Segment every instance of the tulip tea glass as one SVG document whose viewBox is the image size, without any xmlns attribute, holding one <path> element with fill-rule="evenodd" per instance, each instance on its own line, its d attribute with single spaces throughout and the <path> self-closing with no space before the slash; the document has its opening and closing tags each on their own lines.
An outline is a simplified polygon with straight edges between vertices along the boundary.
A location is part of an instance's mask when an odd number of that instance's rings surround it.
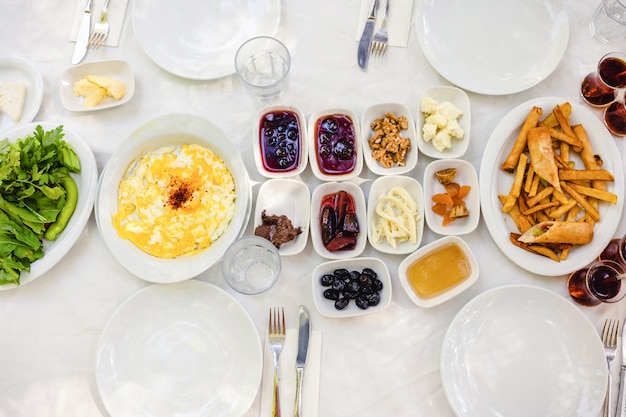
<svg viewBox="0 0 626 417">
<path fill-rule="evenodd" d="M 599 62 L 596 71 L 589 74 L 584 78 L 581 84 L 581 94 L 584 100 L 589 104 L 595 107 L 606 107 L 604 114 L 604 123 L 613 135 L 626 136 L 626 105 L 624 100 L 624 96 L 626 89 L 626 54 L 618 52 L 612 52 L 602 57 Z"/>
<path fill-rule="evenodd" d="M 593 306 L 603 303 L 613 303 L 622 299 L 626 294 L 626 285 L 622 281 L 624 277 L 624 267 L 620 264 L 614 261 L 608 260 L 600 260 L 591 264 L 588 268 L 584 268 L 574 272 L 570 276 L 568 280 L 568 289 L 571 296 L 575 301 L 582 305 L 589 306 Z"/>
</svg>

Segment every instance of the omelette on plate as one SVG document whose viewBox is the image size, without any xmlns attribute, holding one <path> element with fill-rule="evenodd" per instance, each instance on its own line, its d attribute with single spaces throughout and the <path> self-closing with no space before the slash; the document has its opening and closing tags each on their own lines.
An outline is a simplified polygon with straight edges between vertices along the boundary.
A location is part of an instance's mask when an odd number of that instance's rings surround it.
<svg viewBox="0 0 626 417">
<path fill-rule="evenodd" d="M 197 144 L 184 144 L 179 146 L 168 146 L 162 147 L 139 158 L 130 166 L 119 186 L 118 203 L 118 211 L 113 218 L 113 225 L 121 237 L 130 241 L 146 253 L 161 258 L 173 258 L 184 255 L 190 255 L 207 248 L 225 232 L 234 214 L 236 196 L 234 179 L 223 160 L 209 149 Z"/>
</svg>

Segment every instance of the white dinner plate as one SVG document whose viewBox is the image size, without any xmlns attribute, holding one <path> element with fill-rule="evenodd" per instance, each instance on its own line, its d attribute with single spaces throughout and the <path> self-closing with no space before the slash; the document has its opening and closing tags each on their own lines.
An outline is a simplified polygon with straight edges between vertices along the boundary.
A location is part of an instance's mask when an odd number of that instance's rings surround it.
<svg viewBox="0 0 626 417">
<path fill-rule="evenodd" d="M 459 417 L 498 417 L 559 416 L 582 417 L 596 416 L 602 406 L 606 390 L 607 371 L 603 348 L 598 334 L 588 318 L 568 300 L 548 290 L 527 285 L 511 285 L 496 288 L 481 294 L 466 304 L 451 322 L 444 338 L 440 362 L 442 382 L 445 394 L 455 414 Z"/>
<path fill-rule="evenodd" d="M 0 291 L 18 288 L 40 277 L 52 268 L 66 255 L 76 242 L 83 231 L 92 212 L 95 198 L 98 178 L 97 165 L 94 155 L 89 145 L 75 132 L 64 126 L 63 131 L 65 135 L 63 139 L 75 152 L 81 164 L 81 172 L 71 174 L 78 188 L 78 199 L 76 208 L 66 227 L 55 241 L 43 240 L 44 256 L 31 264 L 30 272 L 23 271 L 20 276 L 20 285 L 10 284 L 0 285 Z M 42 122 L 33 122 L 25 125 L 18 126 L 4 133 L 3 137 L 13 142 L 32 134 L 39 124 L 46 131 L 55 129 L 62 123 Z"/>
<path fill-rule="evenodd" d="M 175 75 L 185 78 L 199 80 L 215 79 L 235 73 L 234 58 L 238 47 L 249 38 L 262 35 L 273 36 L 276 32 L 280 19 L 280 0 L 187 0 L 183 4 L 166 0 L 138 0 L 133 3 L 132 18 L 134 30 L 139 44 L 149 57 L 161 68 Z"/>
<path fill-rule="evenodd" d="M 600 155 L 603 161 L 603 168 L 613 173 L 615 178 L 614 182 L 607 182 L 607 190 L 617 194 L 619 201 L 615 204 L 600 201 L 599 210 L 601 219 L 594 227 L 594 235 L 592 243 L 573 247 L 565 261 L 557 262 L 546 257 L 530 253 L 512 244 L 509 239 L 510 232 L 519 233 L 509 214 L 502 212 L 502 205 L 498 198 L 499 194 L 508 195 L 514 179 L 514 175 L 500 169 L 514 142 L 520 128 L 533 106 L 537 106 L 543 109 L 542 119 L 551 113 L 554 107 L 568 100 L 556 97 L 546 97 L 532 100 L 518 106 L 505 116 L 495 128 L 487 143 L 483 157 L 479 174 L 481 207 L 484 221 L 495 243 L 511 261 L 530 272 L 546 276 L 564 275 L 582 268 L 599 255 L 613 237 L 618 225 L 622 211 L 624 196 L 624 178 L 621 158 L 614 139 L 602 123 L 590 110 L 576 103 L 572 103 L 572 112 L 570 116 L 570 125 L 582 124 L 590 140 L 594 154 Z M 583 170 L 583 165 L 578 156 L 572 153 L 571 160 L 576 162 L 576 166 Z"/>
<path fill-rule="evenodd" d="M 7 114 L 0 112 L 0 132 L 3 132 L 13 127 L 21 126 L 29 123 L 34 119 L 38 112 L 42 103 L 44 92 L 44 84 L 42 75 L 33 64 L 26 60 L 16 57 L 0 57 L 0 82 L 21 82 L 26 84 L 26 91 L 24 107 L 21 118 L 18 122 L 13 121 Z"/>
<path fill-rule="evenodd" d="M 423 53 L 432 66 L 446 79 L 464 89 L 478 93 L 496 95 L 509 94 L 525 90 L 537 84 L 549 76 L 559 63 L 567 47 L 569 35 L 569 21 L 563 0 L 478 0 L 474 1 L 458 0 L 422 0 L 416 4 L 416 30 Z"/>
<path fill-rule="evenodd" d="M 99 110 L 119 106 L 125 103 L 131 99 L 134 93 L 134 77 L 131 68 L 127 62 L 120 60 L 111 60 L 109 61 L 91 62 L 69 67 L 61 75 L 59 86 L 59 90 L 62 103 L 65 108 L 70 111 L 81 112 Z M 106 97 L 94 107 L 85 107 L 85 98 L 75 95 L 73 89 L 75 83 L 89 75 L 105 76 L 122 82 L 126 88 L 126 92 L 123 97 L 117 100 L 112 97 Z"/>
<path fill-rule="evenodd" d="M 175 416 L 202 417 L 206 416 L 239 417 L 247 412 L 255 398 L 260 385 L 263 365 L 263 355 L 260 339 L 253 321 L 241 305 L 230 294 L 215 286 L 196 279 L 173 284 L 153 284 L 139 291 L 126 300 L 109 319 L 99 341 L 96 358 L 96 381 L 102 400 L 111 416 L 133 416 L 170 417 Z"/>
</svg>

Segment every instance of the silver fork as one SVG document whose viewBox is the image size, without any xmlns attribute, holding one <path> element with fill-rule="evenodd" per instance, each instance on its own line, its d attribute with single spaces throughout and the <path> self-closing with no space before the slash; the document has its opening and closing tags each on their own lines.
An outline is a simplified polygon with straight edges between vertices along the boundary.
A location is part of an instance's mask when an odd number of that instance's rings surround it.
<svg viewBox="0 0 626 417">
<path fill-rule="evenodd" d="M 108 35 L 109 31 L 109 24 L 107 20 L 107 17 L 109 0 L 106 0 L 102 9 L 101 12 L 99 21 L 97 22 L 89 39 L 88 44 L 88 48 L 96 49 L 102 45 Z"/>
<path fill-rule="evenodd" d="M 372 41 L 372 55 L 377 57 L 381 57 L 385 55 L 388 44 L 387 21 L 387 17 L 389 6 L 390 0 L 386 0 L 385 8 L 382 16 L 381 25 L 377 32 L 375 34 Z"/>
<path fill-rule="evenodd" d="M 607 364 L 608 371 L 607 392 L 604 405 L 604 416 L 607 417 L 610 415 L 610 409 L 612 402 L 612 383 L 611 364 L 615 357 L 618 337 L 619 325 L 619 321 L 614 319 L 607 319 L 603 327 L 601 337 L 604 348 Z"/>
<path fill-rule="evenodd" d="M 280 417 L 279 385 L 278 382 L 279 357 L 285 342 L 285 331 L 286 333 L 284 314 L 284 308 L 272 308 L 269 313 L 268 337 L 270 346 L 273 353 L 274 363 L 273 394 L 272 413 L 272 417 Z"/>
</svg>

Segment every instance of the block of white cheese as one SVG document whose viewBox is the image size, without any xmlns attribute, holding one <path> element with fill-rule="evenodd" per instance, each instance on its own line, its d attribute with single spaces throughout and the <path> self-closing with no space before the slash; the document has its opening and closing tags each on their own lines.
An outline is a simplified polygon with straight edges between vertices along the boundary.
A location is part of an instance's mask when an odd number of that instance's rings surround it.
<svg viewBox="0 0 626 417">
<path fill-rule="evenodd" d="M 0 82 L 0 109 L 10 117 L 13 121 L 17 122 L 21 119 L 26 97 L 26 84 L 21 82 Z"/>
</svg>

